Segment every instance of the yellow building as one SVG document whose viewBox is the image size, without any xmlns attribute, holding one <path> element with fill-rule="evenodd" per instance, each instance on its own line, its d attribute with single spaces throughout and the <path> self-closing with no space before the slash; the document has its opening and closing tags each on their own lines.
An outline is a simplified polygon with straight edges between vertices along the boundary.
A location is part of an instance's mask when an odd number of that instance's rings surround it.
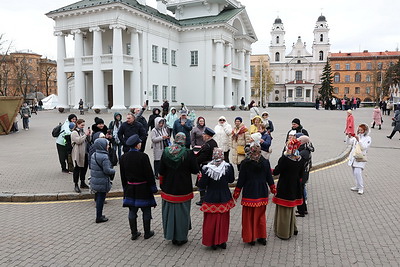
<svg viewBox="0 0 400 267">
<path fill-rule="evenodd" d="M 346 96 L 350 98 L 354 97 L 360 99 L 365 102 L 371 102 L 388 97 L 382 94 L 382 82 L 386 69 L 391 65 L 396 63 L 400 58 L 400 51 L 373 52 L 369 52 L 366 50 L 362 52 L 338 53 L 331 53 L 329 57 L 333 76 L 334 74 L 333 84 L 334 90 L 333 94 L 340 99 Z"/>
</svg>

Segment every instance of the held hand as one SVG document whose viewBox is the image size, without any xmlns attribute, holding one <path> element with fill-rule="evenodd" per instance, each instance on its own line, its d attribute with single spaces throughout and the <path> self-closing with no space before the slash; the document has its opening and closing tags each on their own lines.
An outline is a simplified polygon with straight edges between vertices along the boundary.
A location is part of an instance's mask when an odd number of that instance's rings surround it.
<svg viewBox="0 0 400 267">
<path fill-rule="evenodd" d="M 270 185 L 270 192 L 275 195 L 276 195 L 277 191 L 275 184 L 271 184 L 273 185 Z"/>
<path fill-rule="evenodd" d="M 91 129 L 87 129 L 85 132 L 86 135 L 89 136 L 91 131 L 89 130 Z"/>
<path fill-rule="evenodd" d="M 197 174 L 197 178 L 198 182 L 202 177 L 202 174 L 200 173 Z"/>
<path fill-rule="evenodd" d="M 237 188 L 235 188 L 233 195 L 233 199 L 236 201 L 239 197 L 240 195 L 241 189 Z"/>
</svg>

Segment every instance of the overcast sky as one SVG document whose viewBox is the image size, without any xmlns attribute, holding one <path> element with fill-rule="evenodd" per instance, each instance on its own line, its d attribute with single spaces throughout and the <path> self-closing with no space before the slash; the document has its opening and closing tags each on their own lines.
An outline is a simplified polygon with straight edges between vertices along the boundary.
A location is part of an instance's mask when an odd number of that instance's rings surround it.
<svg viewBox="0 0 400 267">
<path fill-rule="evenodd" d="M 334 1 L 308 0 L 283 0 L 279 1 L 259 0 L 243 0 L 241 2 L 245 5 L 258 39 L 253 46 L 253 54 L 264 54 L 269 52 L 268 48 L 270 44 L 270 30 L 275 19 L 278 15 L 283 21 L 286 33 L 285 39 L 288 54 L 293 43 L 297 41 L 297 36 L 301 36 L 303 42 L 307 42 L 307 47 L 310 52 L 313 39 L 313 30 L 317 19 L 321 13 L 326 17 L 330 30 L 329 36 L 331 45 L 331 52 L 356 52 L 365 50 L 374 51 L 394 51 L 400 44 L 400 0 L 382 0 L 378 1 L 366 0 L 338 0 Z M 53 34 L 54 21 L 43 15 L 50 11 L 77 2 L 73 0 L 20 0 L 16 1 L 2 0 L 0 11 L 0 34 L 4 34 L 4 39 L 13 42 L 13 50 L 29 50 L 56 60 L 56 38 Z M 148 4 L 154 6 L 156 2 L 155 0 L 147 0 Z"/>
</svg>

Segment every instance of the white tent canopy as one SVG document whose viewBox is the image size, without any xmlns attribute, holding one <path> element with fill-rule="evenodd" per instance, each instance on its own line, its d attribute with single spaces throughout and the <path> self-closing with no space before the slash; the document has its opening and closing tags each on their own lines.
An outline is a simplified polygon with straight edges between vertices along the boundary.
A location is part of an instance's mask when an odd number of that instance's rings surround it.
<svg viewBox="0 0 400 267">
<path fill-rule="evenodd" d="M 58 96 L 54 94 L 52 94 L 46 97 L 47 98 L 42 99 L 43 105 L 43 109 L 53 109 L 57 107 L 58 103 Z"/>
</svg>

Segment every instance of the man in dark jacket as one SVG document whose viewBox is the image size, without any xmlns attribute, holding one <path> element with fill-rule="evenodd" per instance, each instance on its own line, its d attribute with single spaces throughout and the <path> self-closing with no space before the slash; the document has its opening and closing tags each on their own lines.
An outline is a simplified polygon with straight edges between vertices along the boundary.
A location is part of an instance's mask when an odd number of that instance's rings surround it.
<svg viewBox="0 0 400 267">
<path fill-rule="evenodd" d="M 145 132 L 145 136 L 140 136 L 141 141 L 142 140 L 141 144 L 141 148 L 140 151 L 143 152 L 144 152 L 146 145 L 147 138 L 148 134 L 148 123 L 146 119 L 144 118 L 143 114 L 147 107 L 147 106 L 146 102 L 142 107 L 143 108 L 135 108 L 134 111 L 134 115 L 136 119 L 136 121 L 140 123 L 143 127 Z"/>
<path fill-rule="evenodd" d="M 190 132 L 192 129 L 193 128 L 191 120 L 187 119 L 187 113 L 185 110 L 181 110 L 180 113 L 180 118 L 175 121 L 173 127 L 173 136 L 175 137 L 176 134 L 180 132 L 184 133 L 186 137 L 186 142 L 185 146 L 188 148 L 190 148 L 191 141 L 190 136 Z"/>
<path fill-rule="evenodd" d="M 285 143 L 287 142 L 289 138 L 289 133 L 293 130 L 297 132 L 295 133 L 302 133 L 304 135 L 309 136 L 308 132 L 303 127 L 300 122 L 300 119 L 296 118 L 292 120 L 292 128 L 288 131 Z"/>
<path fill-rule="evenodd" d="M 206 127 L 203 134 L 203 139 L 205 142 L 202 146 L 198 153 L 196 155 L 196 159 L 200 169 L 203 167 L 201 166 L 208 164 L 212 159 L 214 148 L 218 147 L 218 146 L 217 142 L 212 138 L 215 134 L 215 132 L 211 129 L 207 127 Z M 205 194 L 205 190 L 203 189 L 199 189 L 200 197 L 200 201 L 195 203 L 198 205 L 202 205 L 204 198 Z M 197 186 L 197 181 L 196 184 Z"/>
<path fill-rule="evenodd" d="M 126 122 L 123 123 L 120 128 L 118 132 L 118 137 L 123 146 L 123 149 L 124 153 L 128 152 L 130 148 L 126 145 L 126 142 L 131 135 L 137 134 L 142 141 L 145 137 L 146 139 L 146 133 L 144 128 L 142 124 L 135 120 L 135 116 L 131 113 L 130 112 L 127 116 Z"/>
</svg>

